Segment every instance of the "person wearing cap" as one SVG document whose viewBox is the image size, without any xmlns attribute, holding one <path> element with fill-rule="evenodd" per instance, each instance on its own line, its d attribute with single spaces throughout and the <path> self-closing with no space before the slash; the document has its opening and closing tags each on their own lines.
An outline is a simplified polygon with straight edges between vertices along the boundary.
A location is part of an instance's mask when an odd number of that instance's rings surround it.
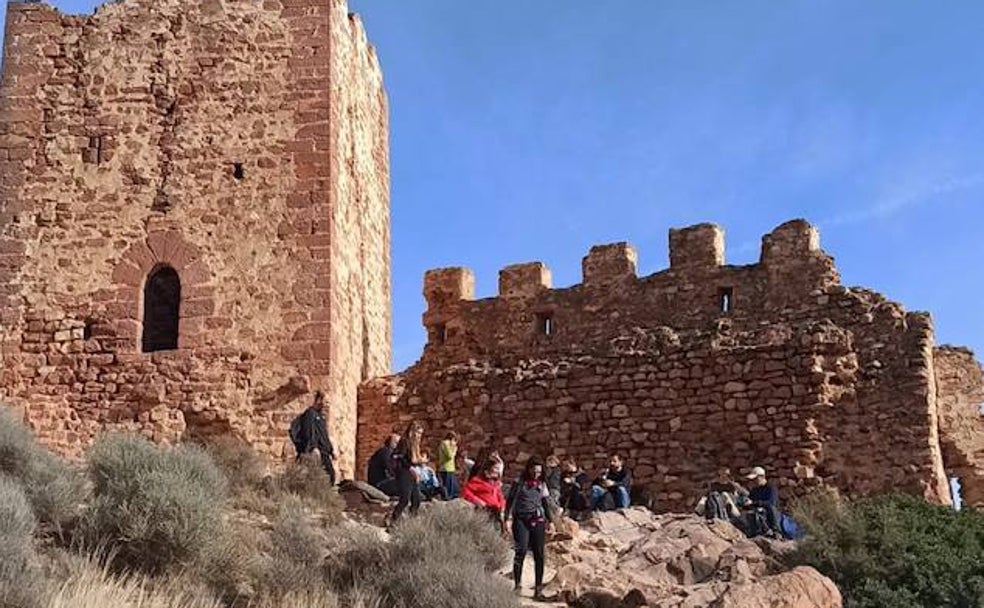
<svg viewBox="0 0 984 608">
<path fill-rule="evenodd" d="M 746 477 L 751 486 L 748 491 L 748 502 L 752 508 L 764 510 L 768 527 L 773 533 L 781 535 L 779 512 L 778 506 L 779 502 L 778 491 L 776 487 L 768 481 L 765 469 L 756 465 Z"/>
</svg>

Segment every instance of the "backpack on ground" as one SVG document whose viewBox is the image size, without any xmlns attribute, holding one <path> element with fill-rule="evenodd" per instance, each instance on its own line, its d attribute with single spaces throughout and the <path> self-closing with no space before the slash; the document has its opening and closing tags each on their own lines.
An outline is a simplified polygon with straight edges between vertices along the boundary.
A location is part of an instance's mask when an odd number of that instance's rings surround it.
<svg viewBox="0 0 984 608">
<path fill-rule="evenodd" d="M 300 456 L 304 451 L 307 445 L 307 438 L 303 436 L 303 420 L 304 414 L 303 412 L 292 420 L 289 429 L 289 435 L 298 456 Z"/>
<path fill-rule="evenodd" d="M 782 513 L 780 519 L 780 528 L 783 535 L 786 539 L 793 540 L 798 540 L 804 536 L 804 532 L 801 526 L 789 515 L 785 513 Z"/>
<path fill-rule="evenodd" d="M 704 510 L 704 516 L 709 521 L 718 519 L 726 521 L 731 521 L 727 502 L 724 497 L 720 492 L 711 492 L 707 495 Z"/>
</svg>

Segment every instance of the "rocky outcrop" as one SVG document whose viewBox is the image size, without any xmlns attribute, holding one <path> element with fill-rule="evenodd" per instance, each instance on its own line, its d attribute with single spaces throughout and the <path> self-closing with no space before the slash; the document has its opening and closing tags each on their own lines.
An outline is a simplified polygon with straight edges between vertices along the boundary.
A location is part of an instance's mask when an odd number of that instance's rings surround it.
<svg viewBox="0 0 984 608">
<path fill-rule="evenodd" d="M 557 571 L 548 586 L 551 593 L 566 599 L 571 606 L 621 606 L 620 599 L 634 590 L 640 591 L 650 606 L 661 608 L 838 608 L 842 606 L 841 596 L 834 583 L 811 568 L 796 568 L 788 572 L 778 558 L 791 549 L 791 544 L 760 539 L 753 542 L 731 525 L 721 521 L 709 523 L 693 515 L 656 515 L 644 509 L 630 509 L 625 511 L 599 514 L 566 539 L 550 543 L 548 562 Z"/>
</svg>

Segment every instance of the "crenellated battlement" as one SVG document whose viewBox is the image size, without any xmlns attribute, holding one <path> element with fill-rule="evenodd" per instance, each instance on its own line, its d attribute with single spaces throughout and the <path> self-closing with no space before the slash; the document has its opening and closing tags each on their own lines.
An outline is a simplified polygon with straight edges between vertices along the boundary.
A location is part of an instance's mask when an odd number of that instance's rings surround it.
<svg viewBox="0 0 984 608">
<path fill-rule="evenodd" d="M 518 352 L 532 345 L 546 348 L 591 340 L 603 341 L 620 327 L 698 327 L 724 315 L 736 318 L 764 318 L 789 306 L 816 307 L 816 294 L 840 282 L 831 258 L 820 250 L 818 230 L 804 220 L 795 220 L 782 225 L 763 237 L 760 263 L 743 266 L 726 265 L 724 231 L 720 226 L 707 223 L 669 231 L 669 268 L 645 277 L 637 276 L 638 253 L 631 244 L 622 242 L 592 247 L 582 261 L 582 282 L 569 287 L 553 288 L 550 269 L 541 261 L 510 265 L 500 271 L 498 296 L 475 300 L 475 276 L 468 268 L 443 268 L 426 272 L 423 292 L 429 306 L 423 317 L 431 346 L 458 347 L 470 352 Z"/>
</svg>

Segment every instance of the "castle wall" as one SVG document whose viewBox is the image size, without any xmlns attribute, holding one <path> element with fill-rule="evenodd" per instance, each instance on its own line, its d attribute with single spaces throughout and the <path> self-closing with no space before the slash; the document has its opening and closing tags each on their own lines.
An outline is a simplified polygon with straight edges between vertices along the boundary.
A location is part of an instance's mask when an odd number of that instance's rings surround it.
<svg viewBox="0 0 984 608">
<path fill-rule="evenodd" d="M 363 332 L 382 337 L 388 324 L 388 184 L 385 108 L 379 68 L 356 21 L 347 18 L 344 0 L 182 1 L 126 0 L 101 7 L 90 17 L 66 16 L 43 4 L 11 3 L 8 8 L 0 114 L 0 273 L 3 355 L 0 398 L 24 410 L 41 437 L 65 453 L 77 453 L 100 428 L 129 428 L 161 440 L 230 431 L 277 455 L 284 447 L 286 425 L 316 387 L 327 390 L 342 449 L 354 452 L 355 388 L 360 378 L 349 361 L 363 361 Z M 174 267 L 182 281 L 178 350 L 141 354 L 143 283 L 160 264 Z M 375 338 L 369 348 L 373 374 L 387 371 L 390 342 Z M 361 251 L 374 276 L 367 288 L 363 274 L 352 276 L 350 251 Z M 364 195 L 356 199 L 348 183 L 362 184 Z M 368 120 L 366 128 L 347 122 Z"/>
<path fill-rule="evenodd" d="M 937 383 L 941 440 L 945 465 L 948 473 L 960 479 L 962 497 L 965 504 L 984 509 L 984 409 L 984 371 L 972 352 L 966 349 L 953 347 L 940 347 L 935 354 L 935 369 Z"/>
<path fill-rule="evenodd" d="M 741 470 L 765 465 L 788 494 L 821 484 L 834 485 L 853 495 L 900 487 L 940 503 L 950 501 L 937 433 L 931 326 L 926 315 L 910 314 L 875 293 L 842 287 L 832 260 L 820 250 L 817 231 L 804 221 L 786 223 L 764 237 L 760 263 L 748 266 L 725 265 L 723 232 L 712 224 L 671 231 L 671 268 L 647 277 L 636 277 L 636 250 L 624 243 L 593 248 L 583 262 L 583 283 L 553 290 L 548 269 L 539 263 L 509 266 L 500 273 L 499 297 L 474 300 L 474 276 L 465 268 L 440 269 L 426 274 L 424 291 L 429 307 L 422 317 L 430 338 L 420 361 L 400 375 L 367 382 L 360 391 L 359 462 L 364 463 L 386 434 L 413 419 L 423 420 L 433 443 L 449 428 L 462 432 L 472 450 L 487 443 L 502 448 L 509 462 L 519 462 L 529 454 L 574 454 L 591 472 L 603 465 L 608 452 L 621 451 L 635 468 L 639 482 L 650 486 L 666 509 L 686 508 L 697 498 L 699 486 L 722 464 Z"/>
</svg>

